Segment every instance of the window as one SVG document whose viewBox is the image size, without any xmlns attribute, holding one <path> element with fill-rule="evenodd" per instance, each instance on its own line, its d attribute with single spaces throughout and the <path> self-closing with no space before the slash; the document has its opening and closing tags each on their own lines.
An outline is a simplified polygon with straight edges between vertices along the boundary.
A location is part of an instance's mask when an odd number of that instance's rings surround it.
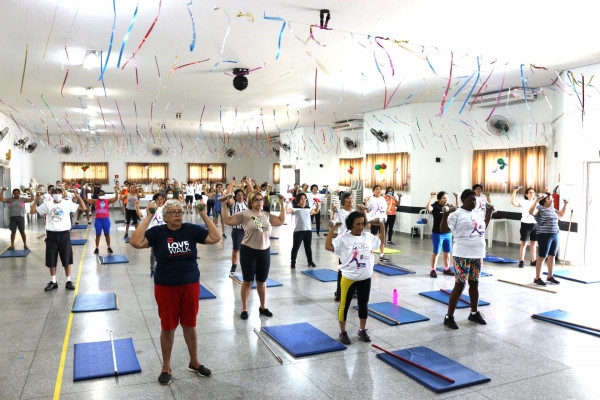
<svg viewBox="0 0 600 400">
<path fill-rule="evenodd" d="M 546 146 L 529 147 L 506 149 L 484 150 L 475 150 L 473 153 L 472 184 L 479 183 L 484 187 L 484 191 L 507 193 L 511 191 L 514 186 L 532 187 L 537 191 L 543 191 L 546 186 Z"/>
<path fill-rule="evenodd" d="M 225 182 L 227 178 L 226 169 L 227 164 L 219 164 L 215 163 L 207 164 L 194 163 L 190 163 L 188 166 L 188 180 L 193 181 L 199 180 L 211 182 Z"/>
<path fill-rule="evenodd" d="M 407 191 L 410 187 L 410 158 L 409 153 L 405 152 L 400 153 L 372 154 L 366 154 L 366 176 L 371 178 L 368 187 L 372 187 L 377 184 L 382 186 L 383 189 L 388 186 L 392 186 L 395 191 Z M 376 168 L 379 164 L 379 169 Z"/>
<path fill-rule="evenodd" d="M 351 186 L 352 180 L 361 180 L 361 175 L 363 160 L 362 158 L 347 159 L 339 159 L 339 179 L 338 184 L 341 186 Z"/>
<path fill-rule="evenodd" d="M 109 184 L 108 173 L 108 163 L 96 163 L 62 162 L 62 180 L 65 181 L 70 182 L 81 179 L 88 181 L 92 181 L 98 179 L 101 184 Z"/>
<path fill-rule="evenodd" d="M 169 163 L 126 163 L 126 178 L 130 183 L 139 184 L 149 184 L 154 181 L 163 181 L 169 177 Z"/>
<path fill-rule="evenodd" d="M 273 183 L 275 184 L 279 184 L 280 182 L 280 163 L 274 163 L 273 166 Z"/>
</svg>

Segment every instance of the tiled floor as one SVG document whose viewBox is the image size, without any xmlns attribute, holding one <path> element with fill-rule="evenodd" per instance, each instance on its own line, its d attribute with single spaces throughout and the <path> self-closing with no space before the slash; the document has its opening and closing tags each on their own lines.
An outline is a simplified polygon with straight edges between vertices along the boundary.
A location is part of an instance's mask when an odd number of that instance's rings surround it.
<svg viewBox="0 0 600 400">
<path fill-rule="evenodd" d="M 349 311 L 348 328 L 353 343 L 346 350 L 295 359 L 278 345 L 266 338 L 284 363 L 280 365 L 252 329 L 307 321 L 333 338 L 338 338 L 337 305 L 333 300 L 335 282 L 323 283 L 300 273 L 308 267 L 301 248 L 296 270 L 290 270 L 291 224 L 275 229 L 271 248 L 280 254 L 272 256 L 270 277 L 284 284 L 267 290 L 267 304 L 274 318 L 259 316 L 257 292 L 252 292 L 249 320 L 240 320 L 239 285 L 227 277 L 230 266 L 231 238 L 213 246 L 199 246 L 201 282 L 218 297 L 201 301 L 197 327 L 201 361 L 214 372 L 211 378 L 200 377 L 187 371 L 188 354 L 179 328 L 173 352 L 173 380 L 169 386 L 162 386 L 156 381 L 160 370 L 159 322 L 148 265 L 149 251 L 134 249 L 123 241 L 124 226 L 113 222 L 122 216 L 113 210 L 112 249 L 130 259 L 128 264 L 100 265 L 93 253 L 94 230 L 72 230 L 71 238 L 88 238 L 87 246 L 74 246 L 75 259 L 72 275 L 77 284 L 77 292 L 65 291 L 64 271 L 59 267 L 59 289 L 49 293 L 42 291 L 50 277 L 44 263 L 43 225 L 40 218 L 29 221 L 27 228 L 31 253 L 25 258 L 0 258 L 0 338 L 0 399 L 332 399 L 417 399 L 440 398 L 484 399 L 600 399 L 597 382 L 600 338 L 530 318 L 531 314 L 557 309 L 580 313 L 597 321 L 600 284 L 583 284 L 564 281 L 551 293 L 497 281 L 501 278 L 529 284 L 534 276 L 532 267 L 517 268 L 515 264 L 484 264 L 484 270 L 493 276 L 481 278 L 480 293 L 492 305 L 481 308 L 489 324 L 482 326 L 467 321 L 468 310 L 458 310 L 455 314 L 460 330 L 450 330 L 441 325 L 447 306 L 420 296 L 418 292 L 453 288 L 453 277 L 429 278 L 430 241 L 397 234 L 393 239 L 401 253 L 389 256 L 393 262 L 418 273 L 393 277 L 374 273 L 370 302 L 391 301 L 393 288 L 398 289 L 400 305 L 429 317 L 429 321 L 392 327 L 370 318 L 367 327 L 374 343 L 391 351 L 420 345 L 428 347 L 491 378 L 490 382 L 438 395 L 376 358 L 377 350 L 355 339 L 358 320 L 356 310 Z M 107 340 L 107 330 L 112 330 L 115 339 L 132 337 L 142 369 L 142 373 L 73 383 L 73 344 Z M 71 314 L 70 309 L 75 294 L 117 292 L 119 311 Z M 324 240 L 313 235 L 313 250 L 318 267 L 334 268 L 337 262 L 332 253 L 324 251 Z M 491 249 L 493 255 L 518 259 L 518 247 L 497 244 Z M 9 230 L 1 230 L 0 249 L 9 245 Z M 102 238 L 100 254 L 107 249 Z"/>
</svg>

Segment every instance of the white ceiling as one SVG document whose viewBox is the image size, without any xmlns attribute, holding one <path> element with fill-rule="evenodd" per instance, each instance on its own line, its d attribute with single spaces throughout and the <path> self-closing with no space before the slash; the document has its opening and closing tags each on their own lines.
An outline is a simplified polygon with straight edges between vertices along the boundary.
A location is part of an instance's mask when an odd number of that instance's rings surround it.
<svg viewBox="0 0 600 400">
<path fill-rule="evenodd" d="M 88 135 L 88 112 L 97 135 L 124 135 L 138 141 L 148 141 L 160 135 L 199 136 L 201 121 L 203 133 L 272 136 L 291 128 L 329 125 L 335 121 L 360 118 L 363 112 L 414 102 L 439 102 L 465 98 L 474 86 L 475 94 L 485 82 L 484 91 L 498 90 L 504 78 L 504 87 L 541 87 L 551 85 L 559 71 L 600 61 L 598 44 L 598 3 L 581 1 L 432 1 L 264 0 L 260 1 L 218 0 L 211 2 L 176 0 L 140 0 L 137 17 L 127 38 L 137 0 L 116 0 L 116 22 L 113 34 L 113 2 L 109 0 L 0 0 L 0 111 L 13 117 L 18 123 L 40 137 L 50 134 Z M 105 97 L 99 64 L 90 70 L 74 63 L 80 63 L 85 50 L 101 50 L 105 60 L 113 43 L 104 77 Z M 232 85 L 232 68 L 250 68 L 248 89 L 238 92 Z M 329 29 L 319 29 L 319 9 L 330 10 Z M 87 98 L 85 88 L 94 88 L 95 98 Z M 126 38 L 119 69 L 116 61 Z M 457 101 L 451 106 L 459 108 L 462 102 Z M 189 51 L 195 35 L 194 50 Z"/>
</svg>

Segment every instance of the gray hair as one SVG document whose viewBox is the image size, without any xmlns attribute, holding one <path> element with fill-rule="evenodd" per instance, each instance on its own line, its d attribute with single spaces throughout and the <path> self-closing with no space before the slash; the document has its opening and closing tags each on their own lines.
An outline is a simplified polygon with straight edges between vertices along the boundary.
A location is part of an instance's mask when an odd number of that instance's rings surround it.
<svg viewBox="0 0 600 400">
<path fill-rule="evenodd" d="M 162 215 L 163 219 L 166 217 L 167 213 L 169 207 L 177 207 L 182 210 L 183 208 L 181 202 L 177 201 L 179 200 L 172 199 L 168 199 L 164 204 L 162 210 Z"/>
</svg>

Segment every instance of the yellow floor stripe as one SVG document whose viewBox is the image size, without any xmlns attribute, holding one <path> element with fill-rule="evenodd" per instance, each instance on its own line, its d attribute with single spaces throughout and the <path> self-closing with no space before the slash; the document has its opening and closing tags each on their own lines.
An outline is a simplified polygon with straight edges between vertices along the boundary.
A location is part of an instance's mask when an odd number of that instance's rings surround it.
<svg viewBox="0 0 600 400">
<path fill-rule="evenodd" d="M 56 379 L 53 399 L 57 400 L 60 399 L 60 395 L 62 383 L 67 352 L 68 348 L 73 316 L 73 312 L 70 312 L 64 337 L 59 366 Z M 87 240 L 85 245 L 83 245 L 83 249 L 81 258 L 78 269 L 76 283 L 76 288 L 74 292 L 73 302 L 78 292 L 83 262 L 87 245 Z M 84 238 L 87 239 L 89 229 L 86 229 Z"/>
</svg>

